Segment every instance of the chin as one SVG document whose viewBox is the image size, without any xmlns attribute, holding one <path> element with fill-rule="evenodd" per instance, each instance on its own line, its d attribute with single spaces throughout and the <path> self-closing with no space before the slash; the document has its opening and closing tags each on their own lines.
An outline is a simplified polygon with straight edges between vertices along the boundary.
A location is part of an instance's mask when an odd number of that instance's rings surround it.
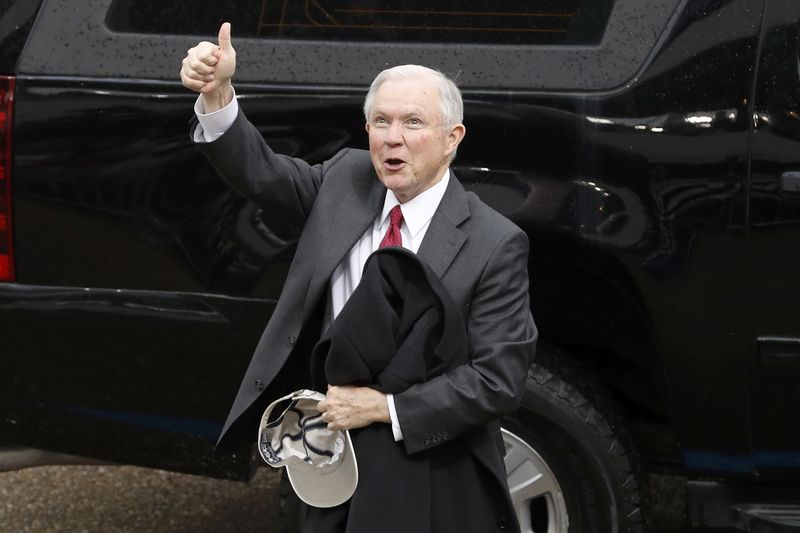
<svg viewBox="0 0 800 533">
<path fill-rule="evenodd" d="M 388 188 L 394 191 L 403 191 L 413 184 L 413 180 L 407 176 L 400 174 L 391 174 L 387 175 L 385 174 L 381 176 L 379 175 L 381 182 Z"/>
</svg>

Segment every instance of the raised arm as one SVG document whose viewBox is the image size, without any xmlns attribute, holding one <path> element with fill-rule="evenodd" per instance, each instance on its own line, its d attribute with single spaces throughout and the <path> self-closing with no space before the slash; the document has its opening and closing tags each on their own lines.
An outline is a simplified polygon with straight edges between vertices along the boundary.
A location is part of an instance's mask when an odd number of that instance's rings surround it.
<svg viewBox="0 0 800 533">
<path fill-rule="evenodd" d="M 198 105 L 204 114 L 211 114 L 228 107 L 230 117 L 210 139 L 206 134 L 191 137 L 198 141 L 204 138 L 209 142 L 198 142 L 198 146 L 224 180 L 240 194 L 263 209 L 262 219 L 282 238 L 290 239 L 299 236 L 321 184 L 323 173 L 322 165 L 310 166 L 304 160 L 274 153 L 255 126 L 249 122 L 233 100 L 234 94 L 231 81 L 236 69 L 236 54 L 231 41 L 231 25 L 226 22 L 220 27 L 217 44 L 204 41 L 189 49 L 183 60 L 180 75 L 184 86 L 201 95 Z M 192 127 L 193 131 L 199 127 L 195 121 Z"/>
</svg>

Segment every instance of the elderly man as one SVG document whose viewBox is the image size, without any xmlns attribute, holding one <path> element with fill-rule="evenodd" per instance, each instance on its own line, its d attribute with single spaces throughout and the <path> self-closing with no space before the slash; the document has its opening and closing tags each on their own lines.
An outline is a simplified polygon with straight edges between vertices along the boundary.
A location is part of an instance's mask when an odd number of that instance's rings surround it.
<svg viewBox="0 0 800 533">
<path fill-rule="evenodd" d="M 221 435 L 217 449 L 224 449 L 234 439 L 255 437 L 257 417 L 270 400 L 309 383 L 309 352 L 359 283 L 365 261 L 382 244 L 400 245 L 415 253 L 437 274 L 463 316 L 470 345 L 467 363 L 391 396 L 365 386 L 332 386 L 320 408 L 332 429 L 353 429 L 380 423 L 412 461 L 426 459 L 431 473 L 427 506 L 427 516 L 413 528 L 420 531 L 481 532 L 517 529 L 504 479 L 498 418 L 515 410 L 521 399 L 526 372 L 533 355 L 537 334 L 529 309 L 527 266 L 528 245 L 525 233 L 464 190 L 448 167 L 465 133 L 461 95 L 454 83 L 436 71 L 411 64 L 382 71 L 372 83 L 364 104 L 369 152 L 346 148 L 322 164 L 311 166 L 303 161 L 274 153 L 238 107 L 231 82 L 236 66 L 228 23 L 220 28 L 218 45 L 204 41 L 188 51 L 180 71 L 184 86 L 201 94 L 195 106 L 198 123 L 191 134 L 224 180 L 262 208 L 267 221 L 279 234 L 299 237 L 296 253 L 279 302 L 255 351 Z M 305 531 L 373 531 L 348 515 L 348 504 L 332 509 L 309 509 Z M 404 504 L 401 494 L 370 495 L 376 501 Z M 388 530 L 403 530 L 395 523 Z"/>
</svg>

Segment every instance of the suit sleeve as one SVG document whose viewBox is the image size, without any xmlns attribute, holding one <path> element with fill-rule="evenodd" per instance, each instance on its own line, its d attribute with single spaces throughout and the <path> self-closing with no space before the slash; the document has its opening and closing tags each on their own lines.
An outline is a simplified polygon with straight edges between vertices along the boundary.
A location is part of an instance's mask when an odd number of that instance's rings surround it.
<svg viewBox="0 0 800 533">
<path fill-rule="evenodd" d="M 298 237 L 304 225 L 322 183 L 327 167 L 335 164 L 344 155 L 344 150 L 325 163 L 313 166 L 301 159 L 277 154 L 270 148 L 254 125 L 249 122 L 240 108 L 235 120 L 229 129 L 213 142 L 196 144 L 225 181 L 240 194 L 262 209 L 262 219 L 280 236 L 287 239 Z M 192 122 L 192 131 L 196 122 L 196 117 Z"/>
<path fill-rule="evenodd" d="M 407 453 L 414 453 L 451 440 L 468 431 L 517 410 L 521 400 L 528 367 L 533 358 L 537 336 L 537 331 L 530 312 L 528 288 L 529 284 L 527 269 L 528 245 L 527 237 L 522 231 L 516 230 L 499 243 L 490 257 L 475 289 L 467 323 L 468 334 L 471 347 L 470 362 L 424 383 L 417 384 L 395 396 L 395 404 Z"/>
</svg>

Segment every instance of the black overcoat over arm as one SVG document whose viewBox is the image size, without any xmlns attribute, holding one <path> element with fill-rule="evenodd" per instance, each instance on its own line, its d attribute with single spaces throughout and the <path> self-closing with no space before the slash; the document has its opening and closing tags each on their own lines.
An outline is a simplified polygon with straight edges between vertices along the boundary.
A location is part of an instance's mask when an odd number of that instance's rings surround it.
<svg viewBox="0 0 800 533">
<path fill-rule="evenodd" d="M 369 386 L 386 393 L 399 394 L 416 384 L 427 382 L 467 363 L 469 350 L 465 324 L 457 307 L 439 278 L 413 253 L 403 248 L 389 247 L 375 252 L 367 259 L 361 281 L 313 353 L 317 389 L 324 390 L 327 384 Z M 347 507 L 347 532 L 380 531 L 384 533 L 448 533 L 485 532 L 496 530 L 499 524 L 507 524 L 507 531 L 514 531 L 514 511 L 505 477 L 500 450 L 493 446 L 491 434 L 486 426 L 473 430 L 471 439 L 460 439 L 429 449 L 427 453 L 408 454 L 394 439 L 389 424 L 374 424 L 350 431 L 359 466 L 359 484 Z M 306 530 L 320 533 L 331 520 L 322 517 L 327 513 L 337 515 L 344 510 L 311 510 Z"/>
</svg>

